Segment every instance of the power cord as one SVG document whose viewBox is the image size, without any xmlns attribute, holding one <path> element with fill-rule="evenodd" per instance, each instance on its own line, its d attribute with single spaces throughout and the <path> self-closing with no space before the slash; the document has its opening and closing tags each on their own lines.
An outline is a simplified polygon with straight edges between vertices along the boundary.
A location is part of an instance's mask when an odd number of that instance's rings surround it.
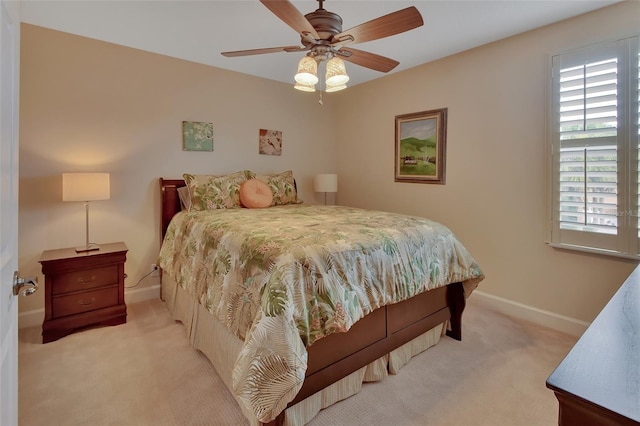
<svg viewBox="0 0 640 426">
<path fill-rule="evenodd" d="M 155 272 L 158 272 L 158 268 L 152 270 L 139 279 L 137 283 L 131 286 L 126 286 L 123 288 L 134 288 L 141 284 L 143 280 L 150 276 Z M 127 278 L 127 276 L 125 273 L 125 278 Z"/>
</svg>

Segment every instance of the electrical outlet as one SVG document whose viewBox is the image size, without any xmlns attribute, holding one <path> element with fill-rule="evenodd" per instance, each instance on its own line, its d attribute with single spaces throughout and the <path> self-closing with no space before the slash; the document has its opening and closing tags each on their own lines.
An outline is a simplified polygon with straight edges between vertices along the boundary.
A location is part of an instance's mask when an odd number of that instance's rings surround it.
<svg viewBox="0 0 640 426">
<path fill-rule="evenodd" d="M 159 276 L 159 266 L 156 264 L 152 264 L 151 267 L 151 276 Z"/>
</svg>

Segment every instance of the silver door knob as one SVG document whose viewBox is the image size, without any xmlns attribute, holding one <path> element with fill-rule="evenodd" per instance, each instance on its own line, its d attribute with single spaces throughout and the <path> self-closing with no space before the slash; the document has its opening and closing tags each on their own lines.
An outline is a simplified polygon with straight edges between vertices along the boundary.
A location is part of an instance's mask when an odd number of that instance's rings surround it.
<svg viewBox="0 0 640 426">
<path fill-rule="evenodd" d="M 36 292 L 38 288 L 37 277 L 34 276 L 25 278 L 20 276 L 18 271 L 14 271 L 13 294 L 15 295 L 30 296 Z"/>
</svg>

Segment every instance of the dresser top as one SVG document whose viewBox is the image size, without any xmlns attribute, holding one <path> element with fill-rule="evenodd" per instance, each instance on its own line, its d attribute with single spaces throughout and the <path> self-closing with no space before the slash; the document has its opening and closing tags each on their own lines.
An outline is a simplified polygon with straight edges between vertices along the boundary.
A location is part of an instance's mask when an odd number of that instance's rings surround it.
<svg viewBox="0 0 640 426">
<path fill-rule="evenodd" d="M 640 423 L 640 265 L 632 273 L 585 332 L 573 348 L 547 380 L 547 386 L 555 391 L 570 394 L 589 403 L 602 407 L 627 419 Z"/>
<path fill-rule="evenodd" d="M 86 258 L 94 257 L 102 255 L 125 251 L 129 250 L 128 249 L 124 242 L 117 242 L 113 243 L 99 244 L 99 250 L 95 250 L 84 252 L 76 252 L 74 248 L 68 248 L 49 250 L 43 252 L 39 260 L 40 263 L 50 261 L 63 259 Z"/>
</svg>

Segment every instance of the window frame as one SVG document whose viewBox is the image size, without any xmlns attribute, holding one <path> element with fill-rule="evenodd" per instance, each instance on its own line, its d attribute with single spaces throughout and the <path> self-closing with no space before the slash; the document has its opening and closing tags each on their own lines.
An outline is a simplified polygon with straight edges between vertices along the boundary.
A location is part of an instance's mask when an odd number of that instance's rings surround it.
<svg viewBox="0 0 640 426">
<path fill-rule="evenodd" d="M 640 260 L 640 235 L 638 219 L 639 188 L 638 187 L 638 152 L 640 148 L 640 138 L 638 134 L 639 96 L 638 87 L 640 76 L 639 36 L 635 34 L 628 37 L 548 55 L 547 63 L 547 99 L 546 103 L 547 115 L 547 236 L 546 243 L 554 247 Z M 562 229 L 560 225 L 560 111 L 559 80 L 560 70 L 569 68 L 580 63 L 591 63 L 610 58 L 613 53 L 618 59 L 617 106 L 617 134 L 615 138 L 617 149 L 617 231 L 615 235 L 578 230 Z M 582 141 L 598 141 L 601 146 L 608 138 L 602 138 L 586 138 Z"/>
</svg>

